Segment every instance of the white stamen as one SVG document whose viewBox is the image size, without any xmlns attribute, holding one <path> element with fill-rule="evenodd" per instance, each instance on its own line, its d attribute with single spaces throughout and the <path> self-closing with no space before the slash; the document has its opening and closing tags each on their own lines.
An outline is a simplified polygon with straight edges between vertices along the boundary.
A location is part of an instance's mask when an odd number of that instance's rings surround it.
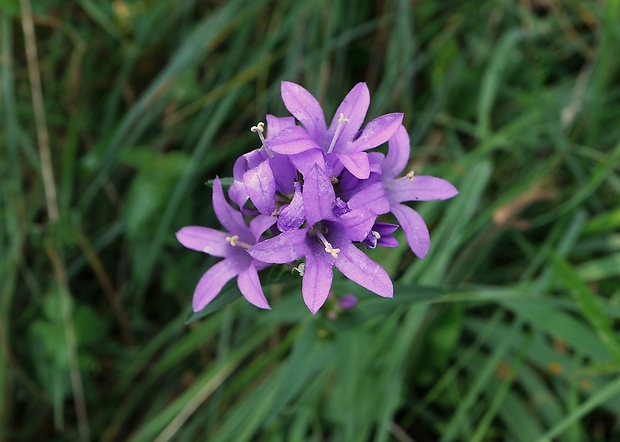
<svg viewBox="0 0 620 442">
<path fill-rule="evenodd" d="M 262 146 L 270 158 L 274 156 L 272 152 L 268 149 L 266 145 L 266 141 L 263 134 L 264 130 L 264 122 L 260 122 L 256 125 L 251 127 L 251 131 L 258 134 L 259 137 L 262 144 Z"/>
<path fill-rule="evenodd" d="M 408 172 L 405 176 L 409 178 L 410 181 L 413 181 L 415 174 L 416 173 L 412 170 Z"/>
<path fill-rule="evenodd" d="M 325 247 L 324 250 L 331 255 L 334 259 L 338 259 L 338 254 L 341 250 L 338 248 L 333 248 L 331 244 L 329 243 L 321 232 L 317 232 L 317 235 Z"/>
<path fill-rule="evenodd" d="M 230 243 L 231 246 L 236 247 L 236 246 L 241 247 L 245 249 L 248 249 L 252 246 L 248 244 L 239 240 L 239 236 L 237 235 L 231 235 L 233 236 L 228 236 L 225 238 L 226 242 Z"/>
<path fill-rule="evenodd" d="M 342 113 L 341 112 L 338 121 L 338 125 L 335 132 L 330 145 L 328 149 L 327 153 L 331 153 L 336 143 L 337 139 L 340 134 L 344 125 L 344 124 L 349 123 L 349 119 L 345 117 L 346 116 Z"/>
<path fill-rule="evenodd" d="M 377 240 L 381 238 L 381 235 L 376 231 L 371 231 L 371 233 Z"/>
<path fill-rule="evenodd" d="M 292 271 L 296 271 L 298 272 L 300 276 L 304 276 L 305 270 L 305 263 L 301 262 L 298 266 L 293 268 Z"/>
<path fill-rule="evenodd" d="M 263 135 L 264 129 L 264 122 L 260 122 L 256 125 L 251 127 L 251 131 L 258 134 L 259 137 L 264 147 L 265 143 L 265 140 Z"/>
</svg>

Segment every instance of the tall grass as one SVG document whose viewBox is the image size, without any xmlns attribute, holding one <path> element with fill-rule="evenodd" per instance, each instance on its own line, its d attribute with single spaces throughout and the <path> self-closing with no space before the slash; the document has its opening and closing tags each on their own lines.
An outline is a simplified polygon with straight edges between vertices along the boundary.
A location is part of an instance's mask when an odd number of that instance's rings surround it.
<svg viewBox="0 0 620 442">
<path fill-rule="evenodd" d="M 1 31 L 0 192 L 0 440 L 419 441 L 604 441 L 620 439 L 620 346 L 617 323 L 620 318 L 620 91 L 619 74 L 620 1 L 417 1 L 353 2 L 113 0 L 36 1 L 2 1 Z M 272 311 L 257 311 L 230 288 L 206 312 L 189 316 L 191 293 L 200 276 L 215 261 L 180 247 L 173 233 L 188 223 L 219 227 L 210 206 L 209 178 L 229 176 L 234 158 L 257 145 L 249 128 L 267 114 L 286 115 L 278 93 L 281 80 L 296 81 L 312 91 L 330 114 L 355 82 L 367 81 L 372 95 L 371 116 L 402 111 L 412 139 L 412 167 L 419 173 L 445 177 L 461 190 L 454 200 L 415 205 L 430 226 L 433 244 L 427 259 L 415 259 L 401 234 L 399 249 L 375 250 L 373 255 L 395 279 L 395 299 L 380 299 L 345 279 L 334 282 L 336 294 L 353 293 L 362 300 L 356 308 L 329 319 L 326 308 L 313 317 L 302 303 L 298 279 L 275 272 L 264 276 Z"/>
</svg>

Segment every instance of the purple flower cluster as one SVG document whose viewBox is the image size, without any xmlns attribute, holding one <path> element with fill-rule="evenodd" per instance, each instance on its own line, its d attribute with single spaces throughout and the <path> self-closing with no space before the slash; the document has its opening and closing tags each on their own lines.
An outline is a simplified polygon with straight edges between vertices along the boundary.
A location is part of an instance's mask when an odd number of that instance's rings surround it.
<svg viewBox="0 0 620 442">
<path fill-rule="evenodd" d="M 235 206 L 228 204 L 219 177 L 213 185 L 213 205 L 216 216 L 226 231 L 196 226 L 183 227 L 176 236 L 185 247 L 223 258 L 203 275 L 194 291 L 193 311 L 202 310 L 221 290 L 228 281 L 235 277 L 240 291 L 249 302 L 261 308 L 269 308 L 257 272 L 274 264 L 290 264 L 302 277 L 302 297 L 312 313 L 316 313 L 329 296 L 334 267 L 351 280 L 382 297 L 393 297 L 393 286 L 390 277 L 380 265 L 369 258 L 358 245 L 368 249 L 378 246 L 395 247 L 398 243 L 392 235 L 400 224 L 411 250 L 420 258 L 426 256 L 430 246 L 429 232 L 421 216 L 403 202 L 411 201 L 444 200 L 459 193 L 449 182 L 435 177 L 414 175 L 413 170 L 402 175 L 409 160 L 410 151 L 409 136 L 402 124 L 403 114 L 391 113 L 372 120 L 362 128 L 370 102 L 369 92 L 365 83 L 356 84 L 340 105 L 328 127 L 320 103 L 306 89 L 294 83 L 282 82 L 282 100 L 293 117 L 267 116 L 267 133 L 262 122 L 251 129 L 259 135 L 262 146 L 238 158 L 234 166 L 233 181 L 227 195 Z M 399 225 L 378 221 L 378 216 L 392 212 Z M 387 155 L 371 150 L 388 142 Z"/>
</svg>

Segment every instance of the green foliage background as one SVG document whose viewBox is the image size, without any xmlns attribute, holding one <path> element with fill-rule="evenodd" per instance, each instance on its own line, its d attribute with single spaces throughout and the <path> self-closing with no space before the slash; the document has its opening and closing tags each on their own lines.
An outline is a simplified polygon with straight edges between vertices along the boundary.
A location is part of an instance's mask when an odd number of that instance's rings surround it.
<svg viewBox="0 0 620 442">
<path fill-rule="evenodd" d="M 619 1 L 531 0 L 252 1 L 94 0 L 5 0 L 1 1 L 0 178 L 0 440 L 419 441 L 620 441 L 620 233 L 620 164 Z M 188 223 L 217 227 L 205 182 L 217 175 L 229 177 L 235 157 L 257 146 L 257 138 L 248 129 L 267 114 L 286 115 L 278 93 L 280 80 L 297 81 L 315 94 L 330 114 L 357 81 L 367 81 L 373 98 L 369 116 L 402 111 L 412 139 L 412 167 L 416 172 L 444 177 L 460 188 L 454 200 L 416 204 L 431 229 L 433 244 L 428 258 L 416 260 L 406 246 L 372 253 L 396 280 L 394 300 L 381 299 L 342 279 L 334 284 L 335 295 L 354 293 L 362 300 L 356 309 L 339 313 L 332 302 L 313 317 L 302 304 L 298 277 L 274 272 L 262 275 L 273 310 L 260 312 L 227 288 L 213 308 L 187 322 L 194 284 L 215 259 L 181 248 L 173 233 Z"/>
</svg>

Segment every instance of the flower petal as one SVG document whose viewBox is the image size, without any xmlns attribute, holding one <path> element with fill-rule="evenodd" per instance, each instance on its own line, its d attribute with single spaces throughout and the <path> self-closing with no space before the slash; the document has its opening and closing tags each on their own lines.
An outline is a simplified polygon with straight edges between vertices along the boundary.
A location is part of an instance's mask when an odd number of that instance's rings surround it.
<svg viewBox="0 0 620 442">
<path fill-rule="evenodd" d="M 226 240 L 228 233 L 201 226 L 188 226 L 183 228 L 176 233 L 176 237 L 181 244 L 187 248 L 206 253 L 213 256 L 221 257 L 225 257 L 228 253 L 230 245 Z"/>
<path fill-rule="evenodd" d="M 219 177 L 216 177 L 213 187 L 213 206 L 216 216 L 220 222 L 229 232 L 241 236 L 245 233 L 250 232 L 244 221 L 242 214 L 238 211 L 233 209 L 228 203 L 225 198 Z"/>
<path fill-rule="evenodd" d="M 346 146 L 346 152 L 358 152 L 373 148 L 378 146 L 389 140 L 398 130 L 401 125 L 403 117 L 403 113 L 391 113 L 379 117 L 371 121 L 367 124 L 358 138 L 354 141 Z"/>
<path fill-rule="evenodd" d="M 297 171 L 295 167 L 291 162 L 288 156 L 278 154 L 268 160 L 271 170 L 275 172 L 274 176 L 276 184 L 276 188 L 280 193 L 289 194 L 294 191 L 294 183 L 297 178 Z M 305 154 L 305 152 L 299 154 L 290 156 L 292 157 Z"/>
<path fill-rule="evenodd" d="M 295 125 L 295 119 L 292 117 L 277 117 L 268 113 L 266 117 L 267 125 L 267 131 L 266 140 L 269 140 L 275 136 L 284 129 Z"/>
<path fill-rule="evenodd" d="M 243 175 L 246 171 L 257 166 L 268 158 L 268 156 L 264 149 L 255 149 L 247 153 L 240 156 L 235 162 L 233 168 L 233 177 L 238 181 L 242 181 Z"/>
<path fill-rule="evenodd" d="M 274 152 L 289 155 L 294 154 L 315 148 L 320 148 L 318 144 L 313 140 L 308 132 L 303 128 L 299 126 L 291 126 L 281 131 L 274 137 L 269 140 L 266 140 L 266 146 Z"/>
<path fill-rule="evenodd" d="M 228 281 L 239 274 L 243 269 L 236 260 L 224 259 L 213 266 L 202 276 L 195 289 L 192 304 L 193 310 L 196 312 L 201 310 L 209 304 L 221 290 Z"/>
<path fill-rule="evenodd" d="M 332 221 L 333 224 L 337 224 L 338 228 L 346 238 L 352 241 L 363 241 L 369 233 L 375 222 L 377 215 L 371 210 L 367 208 L 359 208 L 361 209 L 352 210 L 340 216 L 336 221 Z"/>
<path fill-rule="evenodd" d="M 370 175 L 370 165 L 369 161 L 368 156 L 365 152 L 354 152 L 356 153 L 344 154 L 336 154 L 337 157 L 347 170 L 357 178 L 362 179 L 367 179 Z"/>
<path fill-rule="evenodd" d="M 332 208 L 335 198 L 335 193 L 332 183 L 319 166 L 315 164 L 305 176 L 302 193 L 307 222 L 310 227 L 322 220 L 329 220 L 334 218 Z"/>
<path fill-rule="evenodd" d="M 414 210 L 402 204 L 399 204 L 392 206 L 391 211 L 395 216 L 399 222 L 405 234 L 408 243 L 412 251 L 420 258 L 424 258 L 428 253 L 430 246 L 430 235 L 427 227 L 421 216 Z"/>
<path fill-rule="evenodd" d="M 260 261 L 268 263 L 278 263 L 282 264 L 292 262 L 307 254 L 309 250 L 306 244 L 306 239 L 307 229 L 301 229 L 297 230 L 293 230 L 281 233 L 273 238 L 259 242 L 248 250 L 248 254 L 253 258 Z"/>
<path fill-rule="evenodd" d="M 243 176 L 243 182 L 250 198 L 259 212 L 264 215 L 271 215 L 275 208 L 275 200 L 276 184 L 274 176 L 268 161 L 264 161 L 256 167 L 247 171 Z"/>
<path fill-rule="evenodd" d="M 377 182 L 357 192 L 349 199 L 348 204 L 351 209 L 363 208 L 364 207 L 371 209 L 374 213 L 378 215 L 386 213 L 390 211 L 390 205 L 382 182 Z"/>
<path fill-rule="evenodd" d="M 311 312 L 315 314 L 325 302 L 329 294 L 333 277 L 332 265 L 326 257 L 332 258 L 326 253 L 323 254 L 326 256 L 312 254 L 306 255 L 304 274 L 302 282 L 302 293 L 304 301 Z"/>
<path fill-rule="evenodd" d="M 391 203 L 398 203 L 406 201 L 420 201 L 443 200 L 451 198 L 458 194 L 458 190 L 449 182 L 440 178 L 429 176 L 413 176 L 413 178 L 403 177 L 392 181 L 387 188 L 388 197 Z"/>
<path fill-rule="evenodd" d="M 276 223 L 277 219 L 275 216 L 258 215 L 250 221 L 250 230 L 252 234 L 255 241 L 257 241 L 264 232 L 274 224 Z"/>
<path fill-rule="evenodd" d="M 325 162 L 325 157 L 323 151 L 320 149 L 310 149 L 303 152 L 297 153 L 298 154 L 289 155 L 289 159 L 294 166 L 301 174 L 305 176 L 316 163 L 321 169 L 325 170 L 326 165 Z"/>
<path fill-rule="evenodd" d="M 314 96 L 301 86 L 294 83 L 283 81 L 281 84 L 281 93 L 282 99 L 286 107 L 293 116 L 302 123 L 312 138 L 319 141 L 324 135 L 326 131 L 326 125 L 323 111 L 319 103 Z"/>
<path fill-rule="evenodd" d="M 237 282 L 239 289 L 244 297 L 252 304 L 263 309 L 270 309 L 270 307 L 263 292 L 258 275 L 257 271 L 252 265 L 238 275 Z"/>
<path fill-rule="evenodd" d="M 341 249 L 338 258 L 334 260 L 334 265 L 348 278 L 363 287 L 383 297 L 393 297 L 393 284 L 387 272 L 378 264 L 369 258 L 355 246 L 351 243 L 344 242 L 336 245 Z"/>
<path fill-rule="evenodd" d="M 247 201 L 249 197 L 248 193 L 242 181 L 234 180 L 233 181 L 228 191 L 228 195 L 231 200 L 240 207 L 243 207 Z"/>
<path fill-rule="evenodd" d="M 283 232 L 286 231 L 299 229 L 305 220 L 305 212 L 303 200 L 301 192 L 296 191 L 290 204 L 282 207 L 278 216 L 277 223 L 278 229 Z"/>
<path fill-rule="evenodd" d="M 388 141 L 388 152 L 381 166 L 382 173 L 384 180 L 391 179 L 403 172 L 409 160 L 410 154 L 410 138 L 405 128 L 401 125 L 396 132 Z"/>
<path fill-rule="evenodd" d="M 328 137 L 330 141 L 334 134 L 338 125 L 338 121 L 341 113 L 349 120 L 342 128 L 335 146 L 343 145 L 352 140 L 361 127 L 365 119 L 370 103 L 370 95 L 366 83 L 357 83 L 351 90 L 340 104 L 332 120 L 328 133 Z M 336 151 L 339 148 L 335 147 Z"/>
</svg>

